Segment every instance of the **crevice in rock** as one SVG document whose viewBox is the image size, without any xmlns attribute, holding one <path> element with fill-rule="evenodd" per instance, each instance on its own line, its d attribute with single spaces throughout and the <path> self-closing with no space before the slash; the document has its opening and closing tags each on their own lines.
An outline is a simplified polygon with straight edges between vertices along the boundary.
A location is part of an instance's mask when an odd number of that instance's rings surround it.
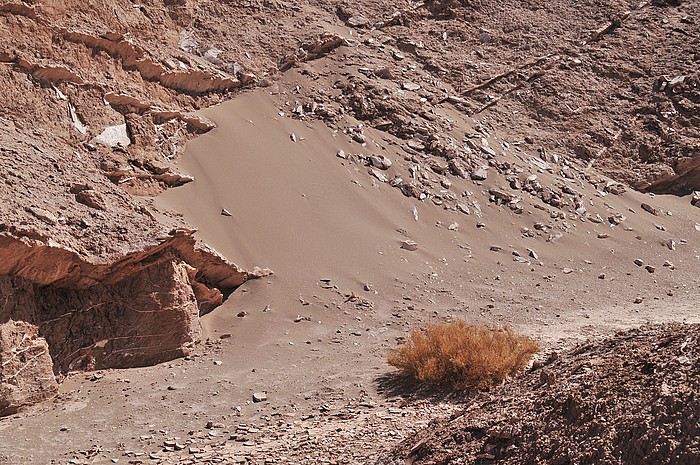
<svg viewBox="0 0 700 465">
<path fill-rule="evenodd" d="M 63 38 L 69 41 L 80 44 L 92 49 L 104 51 L 114 58 L 120 60 L 125 70 L 135 70 L 146 80 L 158 82 L 163 86 L 182 93 L 195 94 L 203 94 L 213 92 L 224 92 L 239 87 L 242 83 L 237 79 L 220 72 L 216 73 L 209 71 L 189 70 L 183 71 L 169 70 L 164 66 L 151 60 L 145 56 L 145 51 L 119 35 L 115 37 L 103 38 L 97 37 L 87 34 L 59 29 Z"/>
<path fill-rule="evenodd" d="M 199 95 L 217 92 L 226 92 L 241 86 L 240 80 L 221 71 L 212 68 L 205 70 L 188 68 L 188 65 L 178 60 L 177 65 L 184 69 L 171 69 L 148 58 L 144 49 L 133 43 L 119 33 L 107 33 L 99 37 L 54 26 L 49 24 L 49 28 L 55 35 L 73 43 L 80 44 L 94 51 L 104 51 L 113 58 L 120 60 L 123 68 L 128 71 L 136 70 L 144 80 L 156 82 L 165 87 L 180 93 Z M 81 78 L 64 66 L 41 66 L 19 58 L 12 59 L 12 54 L 5 50 L 2 55 L 7 55 L 2 61 L 14 61 L 20 69 L 33 75 L 38 79 L 51 82 L 64 81 L 80 84 L 84 83 Z M 10 3 L 0 6 L 0 13 L 19 15 L 38 21 L 39 18 L 34 8 L 23 4 Z"/>
</svg>

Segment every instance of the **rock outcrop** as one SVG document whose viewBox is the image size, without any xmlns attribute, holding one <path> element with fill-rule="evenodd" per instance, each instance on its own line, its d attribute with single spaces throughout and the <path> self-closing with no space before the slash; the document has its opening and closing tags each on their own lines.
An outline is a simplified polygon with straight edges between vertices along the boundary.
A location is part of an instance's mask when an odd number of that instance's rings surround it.
<svg viewBox="0 0 700 465">
<path fill-rule="evenodd" d="M 18 408 L 51 397 L 56 391 L 55 375 L 60 376 L 70 371 L 148 366 L 188 354 L 200 336 L 199 316 L 221 304 L 225 295 L 255 275 L 242 270 L 213 251 L 197 243 L 190 231 L 177 231 L 141 251 L 131 253 L 112 263 L 94 264 L 72 251 L 58 245 L 4 233 L 0 234 L 0 390 L 0 414 L 15 412 Z"/>
</svg>

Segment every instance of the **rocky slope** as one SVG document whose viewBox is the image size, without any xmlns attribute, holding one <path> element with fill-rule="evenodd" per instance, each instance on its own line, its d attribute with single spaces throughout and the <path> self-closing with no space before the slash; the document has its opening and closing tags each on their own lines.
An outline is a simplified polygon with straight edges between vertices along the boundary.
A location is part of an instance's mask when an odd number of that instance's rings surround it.
<svg viewBox="0 0 700 465">
<path fill-rule="evenodd" d="M 700 406 L 694 393 L 697 381 L 698 325 L 667 325 L 624 332 L 602 341 L 592 341 L 560 354 L 554 353 L 543 363 L 539 363 L 526 375 L 491 392 L 480 393 L 459 411 L 406 440 L 392 451 L 381 455 L 373 464 L 445 464 L 449 463 L 582 464 L 691 464 L 700 461 L 697 420 Z"/>
<path fill-rule="evenodd" d="M 685 195 L 700 188 L 698 145 L 698 5 L 694 2 L 579 2 L 465 1 L 385 2 L 220 1 L 70 2 L 49 0 L 41 2 L 0 1 L 0 80 L 6 96 L 0 103 L 0 177 L 0 303 L 0 416 L 56 394 L 56 379 L 73 370 L 148 365 L 188 354 L 200 337 L 199 316 L 211 310 L 243 282 L 269 271 L 245 271 L 196 241 L 177 216 L 167 228 L 173 213 L 159 211 L 148 196 L 194 181 L 175 166 L 187 141 L 214 128 L 213 122 L 192 112 L 228 100 L 247 88 L 260 87 L 273 96 L 281 114 L 309 125 L 316 121 L 343 133 L 349 145 L 339 157 L 368 176 L 356 182 L 386 184 L 407 198 L 481 222 L 481 208 L 498 207 L 504 218 L 536 212 L 538 219 L 517 235 L 556 242 L 577 221 L 601 228 L 627 228 L 625 207 L 648 217 L 632 220 L 635 227 L 652 226 L 654 242 L 674 250 L 677 242 L 652 222 L 673 209 L 641 202 L 597 200 L 624 193 L 624 182 L 640 189 Z M 673 234 L 686 237 L 689 223 L 679 219 Z M 516 256 L 529 265 L 539 259 L 522 251 Z M 392 149 L 382 155 L 378 141 L 386 141 Z M 485 187 L 472 198 L 471 186 Z M 603 240 L 610 233 L 594 231 Z"/>
</svg>

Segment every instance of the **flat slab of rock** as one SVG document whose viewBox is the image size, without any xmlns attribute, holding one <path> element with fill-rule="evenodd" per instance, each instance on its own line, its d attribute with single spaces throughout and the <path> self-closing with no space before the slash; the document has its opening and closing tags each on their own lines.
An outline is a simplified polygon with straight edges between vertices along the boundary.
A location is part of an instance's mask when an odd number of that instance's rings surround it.
<svg viewBox="0 0 700 465">
<path fill-rule="evenodd" d="M 421 87 L 419 84 L 411 82 L 405 82 L 403 83 L 402 84 L 402 88 L 403 90 L 414 91 L 421 89 Z"/>
<path fill-rule="evenodd" d="M 131 141 L 128 134 L 126 124 L 107 127 L 103 132 L 94 138 L 93 142 L 99 144 L 114 148 L 115 147 L 126 147 L 130 145 Z"/>
</svg>

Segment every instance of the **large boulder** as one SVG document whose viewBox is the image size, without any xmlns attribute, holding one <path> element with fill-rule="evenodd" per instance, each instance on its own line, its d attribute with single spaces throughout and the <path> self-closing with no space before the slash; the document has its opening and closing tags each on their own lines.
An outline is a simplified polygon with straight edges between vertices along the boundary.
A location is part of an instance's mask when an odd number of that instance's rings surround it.
<svg viewBox="0 0 700 465">
<path fill-rule="evenodd" d="M 58 386 L 53 371 L 53 364 L 46 339 L 38 336 L 38 328 L 30 323 L 10 320 L 0 324 L 0 416 L 13 414 L 23 407 L 41 402 L 54 397 L 58 391 Z"/>
</svg>

